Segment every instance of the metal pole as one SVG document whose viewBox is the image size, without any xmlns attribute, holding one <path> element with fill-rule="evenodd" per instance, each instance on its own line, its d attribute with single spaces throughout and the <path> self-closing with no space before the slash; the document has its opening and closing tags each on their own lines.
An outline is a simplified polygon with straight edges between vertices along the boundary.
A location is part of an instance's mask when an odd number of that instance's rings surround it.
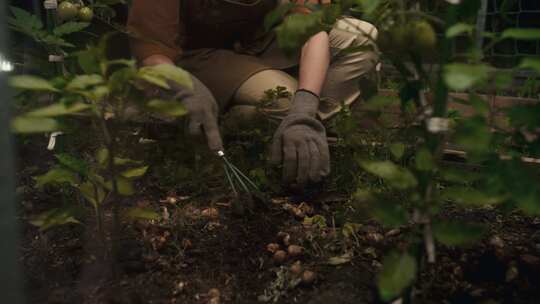
<svg viewBox="0 0 540 304">
<path fill-rule="evenodd" d="M 10 117 L 9 112 L 11 104 L 10 100 L 11 96 L 8 90 L 7 83 L 7 76 L 5 72 L 0 71 L 0 185 L 0 236 L 2 239 L 0 242 L 0 297 L 2 303 L 19 304 L 24 302 L 21 284 L 21 274 L 18 261 L 19 238 L 19 233 L 15 211 L 15 182 L 14 149 L 9 127 Z M 5 1 L 0 6 L 0 54 L 4 54 L 7 49 L 6 14 Z"/>
<path fill-rule="evenodd" d="M 481 49 L 483 46 L 484 36 L 483 38 L 483 33 L 485 30 L 487 16 L 488 4 L 488 0 L 481 0 L 481 6 L 479 10 L 477 19 L 476 28 L 476 46 Z"/>
</svg>

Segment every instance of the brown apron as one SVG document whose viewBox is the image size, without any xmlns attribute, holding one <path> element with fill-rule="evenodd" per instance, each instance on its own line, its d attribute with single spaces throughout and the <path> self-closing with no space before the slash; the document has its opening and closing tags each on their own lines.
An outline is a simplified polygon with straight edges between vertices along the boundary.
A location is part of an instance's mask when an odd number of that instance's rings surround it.
<svg viewBox="0 0 540 304">
<path fill-rule="evenodd" d="M 263 25 L 265 16 L 277 6 L 278 0 L 182 0 L 181 5 L 181 12 L 183 39 L 180 43 L 184 51 L 182 58 L 178 61 L 179 65 L 199 78 L 210 90 L 214 95 L 222 108 L 226 106 L 239 86 L 252 75 L 265 69 L 281 69 L 297 65 L 296 59 L 286 58 L 276 46 L 273 32 L 264 32 Z"/>
</svg>

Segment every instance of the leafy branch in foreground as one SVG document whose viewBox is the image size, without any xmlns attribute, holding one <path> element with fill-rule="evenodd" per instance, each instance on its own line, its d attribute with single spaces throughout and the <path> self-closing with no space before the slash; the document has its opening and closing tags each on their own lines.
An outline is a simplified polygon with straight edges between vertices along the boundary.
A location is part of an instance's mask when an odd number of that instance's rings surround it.
<svg viewBox="0 0 540 304">
<path fill-rule="evenodd" d="M 182 69 L 169 65 L 159 65 L 151 67 L 137 68 L 133 60 L 108 60 L 105 54 L 107 40 L 114 36 L 106 35 L 99 45 L 78 53 L 78 59 L 85 74 L 60 76 L 50 80 L 31 75 L 18 75 L 10 78 L 10 85 L 23 97 L 30 93 L 36 96 L 45 96 L 52 101 L 49 105 L 26 112 L 14 118 L 11 125 L 14 132 L 25 134 L 30 133 L 42 133 L 62 130 L 65 122 L 74 120 L 82 123 L 90 121 L 98 138 L 101 142 L 101 147 L 96 150 L 94 154 L 83 159 L 66 154 L 57 154 L 58 165 L 45 174 L 35 178 L 38 188 L 51 184 L 59 185 L 64 184 L 76 190 L 82 199 L 91 205 L 95 212 L 96 220 L 101 239 L 105 242 L 103 223 L 103 208 L 112 208 L 114 228 L 118 224 L 119 214 L 119 205 L 121 197 L 133 195 L 136 191 L 132 183 L 144 175 L 149 167 L 142 162 L 121 157 L 118 145 L 118 129 L 122 122 L 132 119 L 133 113 L 152 113 L 173 118 L 184 116 L 187 112 L 179 100 L 147 99 L 145 91 L 149 85 L 168 89 L 171 82 L 190 87 L 191 83 L 189 75 Z M 70 206 L 62 209 L 51 210 L 37 217 L 32 223 L 44 230 L 57 225 L 79 222 L 75 213 L 76 209 Z M 157 213 L 132 208 L 126 210 L 126 215 L 133 217 L 142 216 L 146 219 L 150 217 L 157 218 Z M 118 236 L 116 227 L 113 232 L 113 249 Z"/>
<path fill-rule="evenodd" d="M 490 104 L 479 93 L 494 92 L 510 85 L 514 71 L 526 68 L 540 73 L 540 61 L 536 58 L 526 58 L 512 70 L 502 72 L 483 62 L 483 52 L 507 39 L 524 40 L 539 40 L 539 29 L 507 29 L 500 34 L 479 33 L 491 39 L 482 49 L 475 43 L 474 8 L 480 1 L 463 1 L 457 4 L 445 4 L 443 16 L 432 16 L 417 10 L 416 1 L 370 0 L 337 1 L 327 6 L 314 8 L 315 12 L 307 16 L 297 15 L 286 16 L 284 11 L 277 11 L 285 20 L 277 31 L 280 46 L 293 53 L 315 32 L 329 29 L 337 17 L 347 13 L 361 14 L 363 19 L 374 23 L 379 30 L 378 44 L 381 55 L 391 62 L 401 76 L 398 97 L 377 96 L 367 101 L 365 108 L 372 112 L 377 112 L 389 107 L 401 108 L 403 134 L 410 134 L 407 144 L 398 141 L 390 143 L 387 148 L 393 160 L 373 160 L 357 152 L 352 153 L 357 165 L 384 185 L 387 193 L 376 191 L 369 194 L 362 184 L 358 190 L 372 203 L 369 207 L 373 216 L 387 227 L 409 226 L 411 237 L 406 247 L 392 252 L 386 257 L 377 281 L 381 300 L 388 301 L 403 297 L 406 302 L 411 302 L 417 273 L 436 261 L 436 243 L 451 246 L 472 244 L 486 234 L 482 225 L 441 218 L 444 205 L 450 202 L 463 207 L 497 205 L 518 208 L 529 214 L 540 215 L 540 187 L 536 180 L 539 171 L 524 164 L 521 159 L 529 157 L 540 157 L 540 103 L 515 105 L 502 111 L 508 120 L 493 120 Z M 449 141 L 466 151 L 467 162 L 481 168 L 476 173 L 445 166 L 442 161 L 444 149 Z M 465 38 L 467 50 L 464 55 L 458 57 L 451 54 L 451 45 L 457 37 Z M 451 102 L 465 104 L 473 111 L 469 114 L 459 113 L 451 117 L 448 109 Z M 467 93 L 467 99 L 459 99 L 448 94 L 453 90 Z M 391 199 L 389 193 L 399 193 L 401 203 Z M 348 140 L 344 143 L 355 145 L 362 140 Z M 437 38 L 436 32 L 443 34 L 441 39 Z"/>
</svg>

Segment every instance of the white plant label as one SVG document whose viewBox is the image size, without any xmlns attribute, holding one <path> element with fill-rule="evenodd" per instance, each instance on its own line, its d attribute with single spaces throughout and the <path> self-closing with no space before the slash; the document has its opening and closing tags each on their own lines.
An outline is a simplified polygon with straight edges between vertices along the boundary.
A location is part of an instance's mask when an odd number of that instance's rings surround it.
<svg viewBox="0 0 540 304">
<path fill-rule="evenodd" d="M 57 0 L 45 0 L 44 3 L 44 8 L 48 10 L 50 10 L 57 9 L 58 5 L 58 4 Z"/>
<path fill-rule="evenodd" d="M 427 120 L 427 128 L 430 133 L 438 133 L 445 132 L 449 130 L 449 120 L 445 118 L 437 117 L 432 117 Z"/>
<path fill-rule="evenodd" d="M 64 57 L 60 55 L 49 55 L 49 62 L 62 62 L 64 61 Z"/>
</svg>

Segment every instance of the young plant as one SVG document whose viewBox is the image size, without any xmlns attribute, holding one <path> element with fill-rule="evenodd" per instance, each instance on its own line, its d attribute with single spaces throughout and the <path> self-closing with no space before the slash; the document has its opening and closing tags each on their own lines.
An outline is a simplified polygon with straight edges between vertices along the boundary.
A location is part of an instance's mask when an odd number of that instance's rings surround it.
<svg viewBox="0 0 540 304">
<path fill-rule="evenodd" d="M 103 237 L 103 228 L 102 224 L 103 208 L 112 208 L 114 225 L 118 225 L 120 198 L 136 194 L 133 185 L 134 180 L 144 175 L 148 168 L 143 162 L 120 157 L 122 151 L 118 145 L 119 139 L 118 131 L 125 122 L 132 119 L 133 113 L 152 113 L 173 118 L 182 116 L 187 113 L 181 102 L 177 100 L 148 99 L 145 92 L 150 85 L 167 91 L 171 82 L 191 87 L 190 77 L 183 69 L 170 65 L 160 65 L 149 67 L 138 68 L 133 60 L 109 60 L 105 53 L 107 42 L 114 35 L 107 35 L 99 45 L 78 53 L 78 59 L 85 74 L 60 76 L 50 80 L 30 75 L 11 76 L 10 83 L 26 99 L 28 91 L 36 96 L 44 94 L 50 96 L 49 100 L 55 100 L 52 104 L 21 114 L 13 119 L 12 128 L 17 133 L 42 133 L 62 130 L 68 121 L 79 121 L 86 124 L 90 121 L 101 147 L 96 151 L 94 156 L 84 161 L 72 156 L 58 154 L 59 166 L 36 179 L 38 186 L 53 183 L 66 183 L 76 190 L 95 210 L 98 228 Z M 67 210 L 42 215 L 33 223 L 43 228 L 49 228 L 53 224 L 63 224 L 77 221 Z M 153 218 L 158 215 L 146 210 L 134 209 L 127 209 L 127 215 L 135 217 Z M 113 239 L 118 237 L 114 228 Z"/>
<path fill-rule="evenodd" d="M 370 110 L 381 110 L 390 106 L 401 109 L 403 120 L 400 125 L 404 133 L 410 133 L 407 146 L 401 142 L 390 143 L 388 147 L 394 160 L 377 160 L 356 154 L 356 162 L 366 172 L 380 180 L 387 192 L 375 191 L 370 193 L 361 186 L 362 197 L 373 202 L 370 206 L 371 213 L 387 227 L 407 225 L 412 236 L 407 248 L 396 250 L 386 256 L 377 282 L 381 299 L 386 302 L 402 297 L 407 303 L 413 301 L 413 289 L 418 273 L 436 261 L 436 243 L 453 246 L 474 242 L 484 235 L 484 227 L 478 224 L 440 218 L 442 207 L 448 202 L 466 206 L 481 206 L 499 204 L 521 209 L 529 214 L 540 214 L 540 187 L 534 177 L 539 172 L 522 162 L 524 158 L 539 157 L 540 104 L 516 105 L 504 110 L 510 123 L 505 125 L 493 119 L 488 102 L 480 96 L 478 92 L 496 92 L 510 84 L 513 71 L 504 73 L 483 62 L 483 51 L 506 39 L 527 40 L 540 40 L 540 30 L 510 28 L 501 33 L 475 33 L 473 22 L 480 5 L 479 1 L 448 1 L 441 10 L 445 12 L 441 17 L 418 11 L 418 1 L 360 0 L 356 1 L 339 1 L 321 8 L 313 7 L 315 13 L 305 16 L 289 15 L 278 29 L 278 43 L 287 50 L 295 50 L 314 32 L 328 29 L 337 17 L 347 12 L 361 14 L 362 18 L 375 24 L 379 30 L 378 46 L 382 56 L 391 62 L 399 73 L 401 85 L 397 97 L 377 96 L 367 101 L 366 108 Z M 468 163 L 482 166 L 480 171 L 473 173 L 445 167 L 442 161 L 448 141 L 454 143 L 466 152 Z M 341 144 L 354 145 L 353 136 L 343 134 L 354 130 L 345 112 L 337 126 L 343 130 Z M 466 53 L 459 56 L 451 53 L 451 46 L 459 35 L 469 38 Z M 540 60 L 526 57 L 514 70 L 525 68 L 540 71 Z M 458 115 L 448 110 L 451 102 L 464 103 L 472 109 L 472 114 L 462 113 Z M 475 44 L 476 35 L 488 36 L 489 40 L 485 47 Z M 450 91 L 466 92 L 469 98 L 459 99 L 451 95 Z M 396 200 L 389 194 L 397 194 L 400 199 Z M 437 38 L 437 33 L 442 33 L 442 38 Z"/>
</svg>

